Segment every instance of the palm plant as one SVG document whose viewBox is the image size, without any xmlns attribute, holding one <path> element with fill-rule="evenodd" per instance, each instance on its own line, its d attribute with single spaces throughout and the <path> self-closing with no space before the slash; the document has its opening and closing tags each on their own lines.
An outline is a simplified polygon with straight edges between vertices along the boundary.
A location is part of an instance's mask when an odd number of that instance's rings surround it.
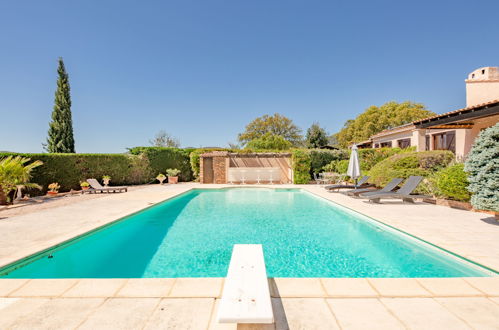
<svg viewBox="0 0 499 330">
<path fill-rule="evenodd" d="M 31 173 L 33 169 L 43 164 L 40 160 L 34 161 L 28 164 L 28 162 L 32 159 L 19 156 L 13 157 L 12 155 L 0 160 L 0 205 L 5 205 L 14 199 L 9 195 L 18 188 L 31 188 L 42 189 L 38 184 L 28 182 L 31 180 Z"/>
</svg>

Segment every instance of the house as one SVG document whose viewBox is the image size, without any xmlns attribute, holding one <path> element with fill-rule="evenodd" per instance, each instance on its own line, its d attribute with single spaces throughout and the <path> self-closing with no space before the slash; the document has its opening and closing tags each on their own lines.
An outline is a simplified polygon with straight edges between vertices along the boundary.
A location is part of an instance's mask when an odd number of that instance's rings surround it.
<svg viewBox="0 0 499 330">
<path fill-rule="evenodd" d="M 360 142 L 357 146 L 378 148 L 385 147 L 396 147 L 403 148 L 415 146 L 417 151 L 434 150 L 452 150 L 458 158 L 466 157 L 475 139 L 482 130 L 492 126 L 499 122 L 499 67 L 484 67 L 476 70 L 469 74 L 466 84 L 466 96 L 467 104 L 465 108 L 459 109 L 442 114 L 426 118 L 403 125 L 385 130 L 372 136 L 369 140 Z"/>
</svg>

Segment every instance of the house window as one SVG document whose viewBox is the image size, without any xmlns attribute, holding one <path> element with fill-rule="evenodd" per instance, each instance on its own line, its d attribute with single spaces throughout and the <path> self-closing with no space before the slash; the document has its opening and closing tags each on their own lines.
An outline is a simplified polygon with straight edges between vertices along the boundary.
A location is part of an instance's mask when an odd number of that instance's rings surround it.
<svg viewBox="0 0 499 330">
<path fill-rule="evenodd" d="M 449 131 L 451 132 L 447 132 L 433 135 L 434 148 L 432 149 L 437 150 L 449 150 L 455 153 L 455 131 Z"/>
<path fill-rule="evenodd" d="M 430 135 L 426 135 L 425 138 L 425 150 L 428 151 L 430 150 Z"/>
<path fill-rule="evenodd" d="M 392 147 L 392 142 L 390 141 L 388 142 L 384 142 L 380 143 L 380 147 L 382 148 L 387 147 Z"/>
<path fill-rule="evenodd" d="M 397 140 L 398 147 L 403 149 L 406 148 L 410 147 L 411 145 L 411 139 L 409 138 L 407 139 L 403 139 Z"/>
<path fill-rule="evenodd" d="M 375 148 L 379 148 L 379 144 L 377 142 L 374 146 Z"/>
<path fill-rule="evenodd" d="M 485 74 L 485 69 L 483 69 L 482 72 L 482 74 Z"/>
</svg>

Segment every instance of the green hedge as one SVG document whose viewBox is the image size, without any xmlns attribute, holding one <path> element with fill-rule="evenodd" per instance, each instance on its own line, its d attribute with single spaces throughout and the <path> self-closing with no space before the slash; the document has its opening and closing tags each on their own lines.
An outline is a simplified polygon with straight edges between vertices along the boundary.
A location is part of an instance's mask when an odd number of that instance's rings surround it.
<svg viewBox="0 0 499 330">
<path fill-rule="evenodd" d="M 367 148 L 358 150 L 361 170 L 366 173 L 375 165 L 385 159 L 396 154 L 413 151 L 409 149 L 391 148 Z M 348 166 L 348 162 L 350 155 L 350 151 L 343 150 L 339 150 L 335 152 L 340 156 L 335 159 L 333 159 L 329 162 L 321 166 L 323 170 L 327 172 L 332 172 L 342 174 L 346 173 Z"/>
<path fill-rule="evenodd" d="M 294 183 L 297 184 L 306 184 L 310 182 L 311 177 L 310 176 L 311 160 L 310 153 L 306 150 L 300 149 L 296 149 L 292 151 L 292 163 Z"/>
<path fill-rule="evenodd" d="M 346 174 L 348 168 L 349 160 L 347 159 L 345 160 L 335 160 L 323 167 L 324 172 L 330 172 L 340 174 Z"/>
<path fill-rule="evenodd" d="M 310 149 L 309 151 L 311 162 L 311 166 L 310 173 L 317 173 L 322 172 L 324 167 L 334 161 L 336 161 L 348 159 L 349 155 L 347 150 L 334 150 L 314 149 Z"/>
<path fill-rule="evenodd" d="M 469 184 L 467 174 L 464 170 L 464 164 L 457 164 L 451 165 L 435 173 L 431 181 L 435 184 L 435 188 L 434 194 L 440 197 L 466 202 L 470 200 L 471 195 L 467 188 Z"/>
<path fill-rule="evenodd" d="M 432 175 L 439 170 L 447 166 L 455 157 L 451 151 L 440 151 L 408 152 L 394 155 L 384 160 L 373 166 L 369 173 L 370 177 L 369 182 L 381 187 L 385 185 L 392 179 L 397 177 L 405 179 L 412 175 L 428 177 Z M 417 191 L 417 192 L 424 193 L 428 193 L 428 188 L 421 184 Z"/>
<path fill-rule="evenodd" d="M 143 155 L 148 160 L 148 164 L 150 171 L 149 175 L 152 181 L 159 173 L 165 174 L 166 169 L 170 168 L 174 169 L 175 168 L 181 171 L 179 178 L 182 181 L 191 181 L 193 178 L 193 173 L 191 169 L 189 154 L 196 149 L 183 149 L 163 147 L 135 147 L 128 149 L 131 155 Z"/>
<path fill-rule="evenodd" d="M 68 191 L 71 189 L 80 189 L 79 183 L 89 178 L 101 179 L 103 175 L 107 175 L 111 176 L 112 185 L 119 185 L 142 184 L 150 181 L 150 172 L 147 158 L 141 155 L 113 154 L 52 154 L 44 153 L 38 154 L 0 153 L 0 158 L 10 155 L 20 155 L 35 160 L 43 161 L 43 165 L 33 170 L 31 182 L 37 183 L 43 187 L 43 193 L 47 191 L 48 184 L 55 182 L 59 183 L 61 187 L 60 191 Z M 34 190 L 29 192 L 32 196 L 41 193 Z"/>
<path fill-rule="evenodd" d="M 180 177 L 182 181 L 192 181 L 192 173 L 189 161 L 189 154 L 194 149 L 186 149 L 146 147 L 130 148 L 130 154 L 72 154 L 66 153 L 62 154 L 46 153 L 33 154 L 29 153 L 0 153 L 0 158 L 11 155 L 19 155 L 45 163 L 34 170 L 31 182 L 37 183 L 43 187 L 42 192 L 34 190 L 27 192 L 34 196 L 46 192 L 48 184 L 55 182 L 59 183 L 61 192 L 68 191 L 72 189 L 80 189 L 80 182 L 84 181 L 89 178 L 101 179 L 103 175 L 109 175 L 111 179 L 111 185 L 133 185 L 154 182 L 158 173 L 165 173 L 167 168 L 176 168 L 182 171 Z"/>
<path fill-rule="evenodd" d="M 387 158 L 396 154 L 404 152 L 415 151 L 415 150 L 407 148 L 408 149 L 392 148 L 367 148 L 363 149 L 359 149 L 358 151 L 361 169 L 363 171 L 368 171 L 374 166 L 378 163 Z"/>
</svg>

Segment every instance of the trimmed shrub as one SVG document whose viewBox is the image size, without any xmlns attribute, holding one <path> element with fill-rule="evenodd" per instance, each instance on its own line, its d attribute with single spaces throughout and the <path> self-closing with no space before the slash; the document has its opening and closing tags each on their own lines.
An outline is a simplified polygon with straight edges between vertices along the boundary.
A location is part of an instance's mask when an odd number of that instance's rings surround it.
<svg viewBox="0 0 499 330">
<path fill-rule="evenodd" d="M 295 184 L 306 184 L 310 182 L 311 176 L 310 177 L 311 159 L 308 150 L 296 149 L 292 151 L 292 160 L 293 176 L 293 180 Z"/>
<path fill-rule="evenodd" d="M 36 160 L 42 161 L 43 165 L 33 170 L 32 182 L 37 183 L 43 187 L 43 194 L 47 191 L 48 184 L 55 182 L 59 183 L 61 187 L 60 191 L 67 191 L 80 188 L 80 182 L 84 181 L 88 178 L 95 178 L 99 179 L 104 175 L 111 175 L 113 185 L 142 184 L 150 181 L 150 170 L 147 158 L 140 155 L 139 156 L 124 154 L 52 154 L 47 153 L 37 154 L 0 153 L 0 158 L 10 155 L 18 155 Z M 35 190 L 30 190 L 29 193 L 33 195 L 41 194 Z"/>
<path fill-rule="evenodd" d="M 159 173 L 163 173 L 168 168 L 177 168 L 182 172 L 179 176 L 181 181 L 191 181 L 193 177 L 189 156 L 193 149 L 184 149 L 165 147 L 135 147 L 128 150 L 133 155 L 142 155 L 148 160 L 150 172 L 149 175 L 152 181 Z"/>
<path fill-rule="evenodd" d="M 318 173 L 323 171 L 324 167 L 334 161 L 336 161 L 348 159 L 349 155 L 348 156 L 348 151 L 344 150 L 336 150 L 314 149 L 309 150 L 311 162 L 311 170 L 310 168 L 311 173 Z"/>
<path fill-rule="evenodd" d="M 405 149 L 395 148 L 367 148 L 363 149 L 358 149 L 361 171 L 368 171 L 374 166 L 378 163 L 387 158 L 396 154 L 409 151 L 415 151 L 413 150 L 408 150 L 409 148 Z"/>
<path fill-rule="evenodd" d="M 436 188 L 436 195 L 440 197 L 466 202 L 470 200 L 470 194 L 467 188 L 469 184 L 466 172 L 464 170 L 464 164 L 457 164 L 451 165 L 435 173 L 432 179 L 434 181 Z"/>
<path fill-rule="evenodd" d="M 369 182 L 374 184 L 380 187 L 385 185 L 394 178 L 399 177 L 405 179 L 412 175 L 419 176 L 429 177 L 437 171 L 445 167 L 454 159 L 454 154 L 450 151 L 438 150 L 436 151 L 412 152 L 406 152 L 394 155 L 382 161 L 374 166 L 369 172 L 370 176 Z M 420 193 L 428 193 L 428 189 L 421 184 L 416 191 Z"/>
<path fill-rule="evenodd" d="M 474 208 L 484 210 L 499 211 L 499 123 L 483 131 L 482 131 L 476 140 L 468 156 L 465 166 L 465 170 L 469 175 L 469 191 L 473 194 L 471 198 L 471 202 Z"/>
<path fill-rule="evenodd" d="M 358 149 L 361 170 L 365 172 L 369 171 L 372 167 L 381 161 L 391 156 L 400 153 L 407 152 L 411 150 L 396 148 L 368 148 L 364 149 Z M 330 163 L 323 165 L 322 170 L 329 172 L 333 172 L 342 174 L 346 173 L 348 166 L 348 160 L 350 156 L 350 151 L 341 151 L 341 156 L 331 161 Z"/>
</svg>

